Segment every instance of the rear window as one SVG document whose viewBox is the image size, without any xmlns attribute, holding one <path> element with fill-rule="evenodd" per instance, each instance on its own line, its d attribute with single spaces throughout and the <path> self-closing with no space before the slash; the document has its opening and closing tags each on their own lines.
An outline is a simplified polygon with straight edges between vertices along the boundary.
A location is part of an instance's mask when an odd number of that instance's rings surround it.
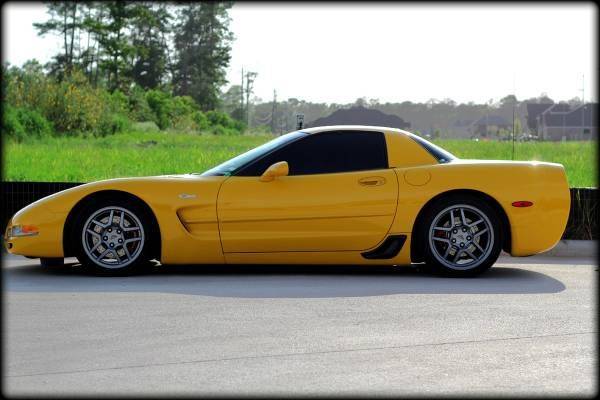
<svg viewBox="0 0 600 400">
<path fill-rule="evenodd" d="M 440 163 L 447 163 L 457 158 L 450 153 L 436 145 L 416 135 L 412 134 L 411 133 L 410 137 L 423 147 L 426 150 Z"/>
</svg>

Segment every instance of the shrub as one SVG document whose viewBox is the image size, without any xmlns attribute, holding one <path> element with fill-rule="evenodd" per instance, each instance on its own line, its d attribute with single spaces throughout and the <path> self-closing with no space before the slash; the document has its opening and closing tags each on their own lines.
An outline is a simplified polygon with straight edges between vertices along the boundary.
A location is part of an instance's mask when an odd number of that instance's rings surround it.
<svg viewBox="0 0 600 400">
<path fill-rule="evenodd" d="M 155 119 L 153 111 L 150 107 L 146 98 L 146 93 L 143 88 L 135 85 L 131 92 L 128 100 L 129 102 L 128 106 L 129 108 L 129 115 L 132 120 L 140 122 L 150 121 L 154 122 Z"/>
<path fill-rule="evenodd" d="M 212 127 L 213 134 L 219 135 L 223 134 L 227 135 L 231 135 L 240 134 L 244 130 L 245 126 L 242 122 L 233 119 L 227 114 L 222 112 L 216 111 L 209 111 L 205 113 L 209 122 Z"/>
<path fill-rule="evenodd" d="M 15 108 L 7 105 L 4 110 L 3 121 L 3 133 L 12 138 L 18 141 L 21 141 L 28 137 L 33 137 L 38 138 L 52 135 L 53 131 L 52 124 L 47 120 L 37 111 L 23 108 Z"/>
<path fill-rule="evenodd" d="M 159 128 L 163 130 L 170 126 L 169 112 L 170 114 L 170 99 L 168 94 L 159 90 L 150 90 L 146 92 L 146 99 L 149 106 L 153 113 L 153 121 L 157 124 Z"/>
<path fill-rule="evenodd" d="M 94 133 L 99 136 L 105 136 L 114 134 L 122 132 L 128 129 L 131 125 L 130 121 L 125 115 L 116 113 L 107 115 L 102 119 L 100 124 Z"/>
<path fill-rule="evenodd" d="M 19 142 L 23 140 L 26 135 L 26 133 L 22 125 L 19 120 L 16 109 L 7 105 L 3 111 L 2 132 L 3 136 L 9 137 Z"/>
<path fill-rule="evenodd" d="M 210 123 L 206 115 L 206 114 L 201 111 L 197 111 L 193 113 L 193 118 L 196 124 L 197 130 L 200 131 L 204 131 L 209 129 L 210 125 Z"/>
</svg>

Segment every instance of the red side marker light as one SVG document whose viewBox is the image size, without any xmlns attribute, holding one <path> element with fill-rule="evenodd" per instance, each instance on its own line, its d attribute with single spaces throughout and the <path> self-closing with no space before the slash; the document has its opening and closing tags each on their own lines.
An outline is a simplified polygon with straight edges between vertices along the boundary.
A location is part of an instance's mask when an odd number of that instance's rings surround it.
<svg viewBox="0 0 600 400">
<path fill-rule="evenodd" d="M 530 201 L 516 201 L 512 203 L 512 206 L 517 207 L 529 207 L 533 205 L 534 204 Z"/>
</svg>

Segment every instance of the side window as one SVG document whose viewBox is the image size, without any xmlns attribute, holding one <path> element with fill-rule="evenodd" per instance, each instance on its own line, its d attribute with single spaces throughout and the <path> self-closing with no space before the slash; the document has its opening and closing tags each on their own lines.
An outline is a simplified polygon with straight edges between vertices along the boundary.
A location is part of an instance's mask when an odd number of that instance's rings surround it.
<svg viewBox="0 0 600 400">
<path fill-rule="evenodd" d="M 281 161 L 287 161 L 289 165 L 290 175 L 303 175 L 383 169 L 388 168 L 387 151 L 384 134 L 380 132 L 348 131 L 333 131 L 313 134 L 292 143 L 258 160 L 237 173 L 238 176 L 259 176 L 273 163 Z"/>
</svg>

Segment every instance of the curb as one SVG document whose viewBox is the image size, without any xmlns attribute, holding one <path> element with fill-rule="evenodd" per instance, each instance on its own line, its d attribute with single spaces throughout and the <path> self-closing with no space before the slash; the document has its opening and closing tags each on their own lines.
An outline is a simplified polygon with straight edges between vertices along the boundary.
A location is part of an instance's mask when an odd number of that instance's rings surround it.
<svg viewBox="0 0 600 400">
<path fill-rule="evenodd" d="M 541 255 L 560 257 L 596 257 L 598 254 L 598 240 L 560 240 L 555 247 L 548 251 L 540 254 Z"/>
</svg>

